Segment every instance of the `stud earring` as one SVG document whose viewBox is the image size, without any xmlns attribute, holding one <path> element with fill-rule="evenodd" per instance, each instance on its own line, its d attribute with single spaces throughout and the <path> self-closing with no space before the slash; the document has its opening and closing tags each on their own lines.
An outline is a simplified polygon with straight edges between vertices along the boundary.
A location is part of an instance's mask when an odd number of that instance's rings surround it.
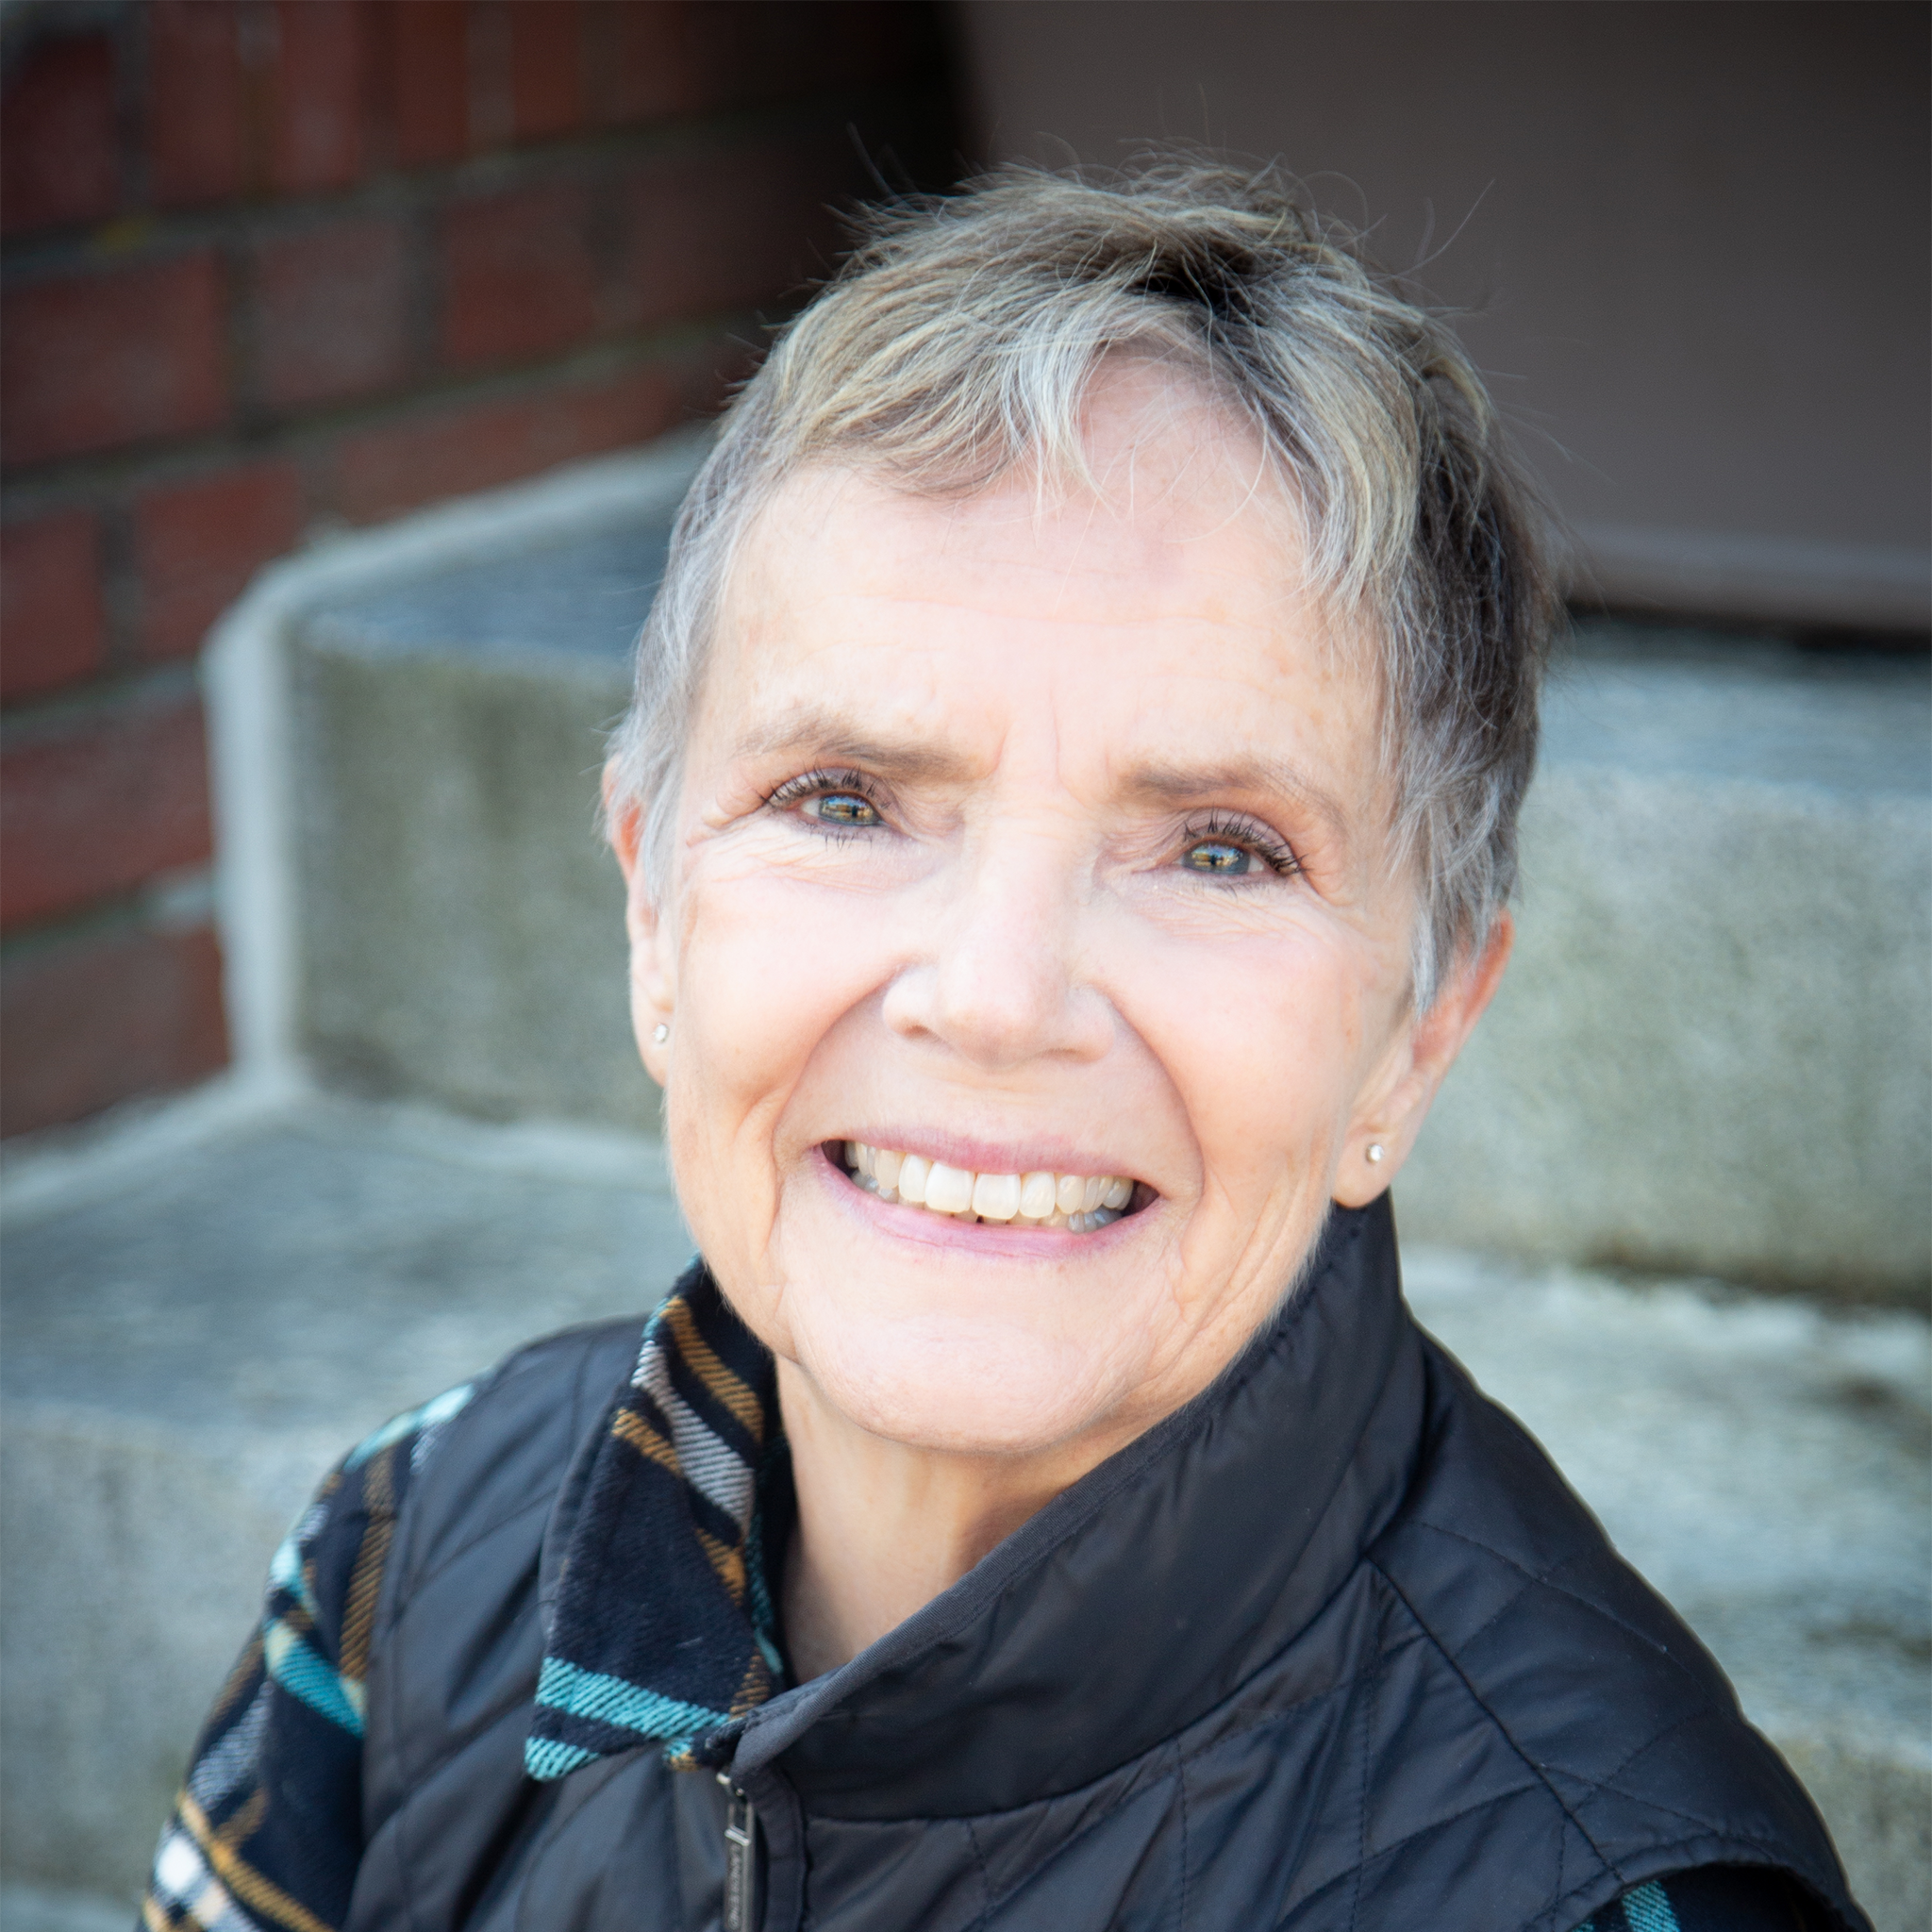
<svg viewBox="0 0 1932 1932">
<path fill-rule="evenodd" d="M 659 1022 L 655 1026 L 652 1037 L 655 1043 L 661 1045 L 668 1041 L 670 1034 L 670 1026 L 668 1022 Z"/>
<path fill-rule="evenodd" d="M 1371 1164 L 1379 1164 L 1384 1158 L 1386 1150 L 1381 1142 L 1371 1141 L 1366 1150 L 1366 1157 Z"/>
</svg>

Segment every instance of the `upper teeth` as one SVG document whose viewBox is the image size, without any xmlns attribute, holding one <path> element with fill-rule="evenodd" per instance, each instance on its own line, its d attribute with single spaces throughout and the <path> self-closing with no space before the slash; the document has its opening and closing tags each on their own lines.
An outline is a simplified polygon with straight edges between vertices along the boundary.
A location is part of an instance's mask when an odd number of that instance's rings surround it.
<svg viewBox="0 0 1932 1932">
<path fill-rule="evenodd" d="M 845 1165 L 855 1181 L 889 1201 L 897 1201 L 963 1219 L 1089 1231 L 1117 1220 L 1131 1199 L 1134 1184 L 1128 1176 L 1085 1175 L 1039 1171 L 1023 1174 L 974 1173 L 909 1154 L 848 1141 L 843 1148 Z"/>
</svg>

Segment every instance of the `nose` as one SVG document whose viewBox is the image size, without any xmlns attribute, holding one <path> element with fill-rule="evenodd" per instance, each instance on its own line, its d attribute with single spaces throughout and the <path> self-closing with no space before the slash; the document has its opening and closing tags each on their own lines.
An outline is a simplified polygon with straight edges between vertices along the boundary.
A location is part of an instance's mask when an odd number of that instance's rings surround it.
<svg viewBox="0 0 1932 1932">
<path fill-rule="evenodd" d="M 1081 967 L 1083 917 L 1076 859 L 1049 836 L 1012 829 L 976 841 L 955 873 L 937 884 L 929 903 L 930 933 L 887 991 L 883 1018 L 901 1036 L 933 1038 L 984 1070 L 1001 1072 L 1047 1057 L 1091 1062 L 1106 1053 L 1113 1031 L 1108 1005 Z"/>
</svg>

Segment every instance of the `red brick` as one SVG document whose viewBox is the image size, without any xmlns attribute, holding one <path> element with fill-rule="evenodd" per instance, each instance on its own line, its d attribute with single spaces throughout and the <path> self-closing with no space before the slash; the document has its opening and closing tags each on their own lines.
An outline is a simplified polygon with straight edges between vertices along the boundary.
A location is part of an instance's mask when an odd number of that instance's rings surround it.
<svg viewBox="0 0 1932 1932">
<path fill-rule="evenodd" d="M 100 589 L 101 551 L 98 521 L 90 510 L 73 509 L 7 525 L 0 533 L 0 698 L 9 703 L 83 680 L 101 669 L 105 654 L 105 619 Z"/>
<path fill-rule="evenodd" d="M 762 143 L 732 153 L 683 156 L 651 164 L 638 173 L 631 185 L 624 314 L 644 324 L 706 314 L 772 301 L 829 270 L 841 239 L 832 207 L 858 190 L 857 159 L 841 141 L 824 137 L 806 142 Z"/>
<path fill-rule="evenodd" d="M 44 39 L 27 50 L 17 72 L 9 78 L 0 110 L 0 228 L 9 234 L 98 220 L 114 212 L 119 192 L 114 114 L 114 58 L 112 45 L 104 34 Z"/>
<path fill-rule="evenodd" d="M 237 8 L 228 0 L 152 0 L 147 11 L 149 33 L 148 136 L 152 193 L 158 206 L 176 207 L 230 199 L 243 192 L 248 182 L 248 145 Z"/>
<path fill-rule="evenodd" d="M 481 490 L 541 472 L 565 461 L 650 440 L 691 413 L 694 404 L 711 401 L 708 365 L 653 365 L 601 382 L 425 415 L 347 438 L 338 453 L 337 507 L 354 522 L 370 521 L 442 497 Z"/>
<path fill-rule="evenodd" d="M 593 118 L 602 125 L 622 125 L 692 110 L 699 98 L 691 54 L 689 8 L 681 0 L 658 0 L 658 4 L 639 7 L 623 0 L 592 0 L 586 13 L 591 50 L 590 74 Z"/>
<path fill-rule="evenodd" d="M 216 618 L 236 599 L 258 565 L 292 548 L 306 521 L 301 476 L 292 464 L 276 461 L 251 464 L 210 477 L 149 491 L 135 507 L 135 552 L 141 601 L 140 647 L 143 658 L 168 658 L 194 652 Z"/>
<path fill-rule="evenodd" d="M 78 934 L 58 942 L 42 942 L 0 966 L 0 1134 L 12 1135 L 78 1120 L 123 1100 L 187 1086 L 216 1073 L 227 1060 L 220 950 L 212 930 L 201 926 L 179 931 L 136 929 Z"/>
<path fill-rule="evenodd" d="M 465 0 L 398 0 L 390 10 L 390 94 L 395 160 L 404 168 L 456 159 L 467 151 L 469 121 L 469 8 Z"/>
<path fill-rule="evenodd" d="M 34 283 L 8 291 L 3 305 L 6 355 L 0 375 L 0 435 L 8 464 L 29 463 L 218 426 L 226 415 L 222 272 L 214 253 L 204 250 L 176 259 Z"/>
<path fill-rule="evenodd" d="M 596 278 L 588 236 L 588 196 L 579 183 L 541 184 L 457 204 L 444 213 L 441 350 L 452 366 L 468 367 L 528 358 L 572 345 L 592 335 L 597 323 Z"/>
<path fill-rule="evenodd" d="M 339 223 L 263 243 L 255 255 L 259 385 L 263 400 L 278 408 L 295 408 L 369 393 L 399 382 L 407 372 L 407 242 L 401 227 L 389 220 L 370 219 Z"/>
<path fill-rule="evenodd" d="M 508 8 L 510 40 L 512 115 L 515 136 L 520 142 L 550 139 L 575 132 L 584 122 L 582 23 L 577 0 L 511 0 Z"/>
<path fill-rule="evenodd" d="M 272 185 L 285 192 L 315 191 L 351 186 L 362 174 L 366 79 L 367 21 L 360 0 L 280 0 L 275 14 L 276 30 L 269 160 Z"/>
<path fill-rule="evenodd" d="M 158 874 L 206 860 L 210 848 L 209 816 L 202 709 L 191 695 L 163 702 L 139 699 L 14 743 L 0 754 L 0 927 L 9 929 L 59 916 L 132 889 Z"/>
</svg>

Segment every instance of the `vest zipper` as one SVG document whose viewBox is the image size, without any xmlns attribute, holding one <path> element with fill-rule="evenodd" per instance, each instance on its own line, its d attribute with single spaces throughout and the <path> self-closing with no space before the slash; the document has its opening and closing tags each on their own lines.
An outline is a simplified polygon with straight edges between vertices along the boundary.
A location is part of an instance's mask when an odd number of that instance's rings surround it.
<svg viewBox="0 0 1932 1932">
<path fill-rule="evenodd" d="M 737 1786 L 722 1772 L 717 1778 L 727 1793 L 724 1830 L 724 1874 L 722 1932 L 758 1932 L 759 1915 L 757 1894 L 757 1816 L 744 1790 Z"/>
</svg>

